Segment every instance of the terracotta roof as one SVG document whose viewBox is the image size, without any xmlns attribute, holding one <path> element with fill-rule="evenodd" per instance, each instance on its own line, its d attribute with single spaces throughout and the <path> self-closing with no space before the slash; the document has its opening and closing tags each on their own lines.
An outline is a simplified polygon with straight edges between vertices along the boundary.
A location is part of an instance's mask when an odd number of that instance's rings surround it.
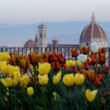
<svg viewBox="0 0 110 110">
<path fill-rule="evenodd" d="M 96 23 L 94 14 L 92 17 L 92 19 L 91 23 L 84 28 L 81 34 L 80 39 L 89 39 L 94 38 L 92 39 L 96 38 L 100 38 L 106 40 L 107 40 L 107 39 L 106 35 L 104 31 L 100 25 Z"/>
<path fill-rule="evenodd" d="M 24 47 L 34 47 L 34 41 L 33 40 L 29 40 L 25 43 Z"/>
</svg>

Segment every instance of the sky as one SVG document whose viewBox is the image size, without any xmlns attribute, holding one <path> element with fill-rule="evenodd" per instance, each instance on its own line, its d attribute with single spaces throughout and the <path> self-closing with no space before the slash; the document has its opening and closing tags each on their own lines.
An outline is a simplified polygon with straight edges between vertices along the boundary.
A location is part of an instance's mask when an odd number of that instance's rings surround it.
<svg viewBox="0 0 110 110">
<path fill-rule="evenodd" d="M 54 22 L 71 21 L 77 21 L 81 20 L 87 21 L 85 20 L 90 20 L 91 17 L 93 12 L 94 12 L 96 17 L 98 21 L 110 21 L 110 0 L 0 0 L 0 23 L 5 23 L 22 24 L 32 24 L 40 22 L 48 22 L 46 21 Z"/>
</svg>

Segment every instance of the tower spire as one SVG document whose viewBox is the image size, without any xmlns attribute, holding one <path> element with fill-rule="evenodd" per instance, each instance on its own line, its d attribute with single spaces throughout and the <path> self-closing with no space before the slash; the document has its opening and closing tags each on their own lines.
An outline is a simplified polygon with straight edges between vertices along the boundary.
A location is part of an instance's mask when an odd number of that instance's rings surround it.
<svg viewBox="0 0 110 110">
<path fill-rule="evenodd" d="M 96 23 L 96 18 L 94 14 L 94 11 L 93 14 L 91 18 L 92 22 L 92 23 Z"/>
</svg>

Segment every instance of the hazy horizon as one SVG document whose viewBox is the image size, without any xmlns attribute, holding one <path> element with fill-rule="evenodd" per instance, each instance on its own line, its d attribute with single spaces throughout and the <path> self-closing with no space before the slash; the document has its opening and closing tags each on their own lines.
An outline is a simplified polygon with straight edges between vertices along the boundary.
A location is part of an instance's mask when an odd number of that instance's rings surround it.
<svg viewBox="0 0 110 110">
<path fill-rule="evenodd" d="M 110 21 L 110 14 L 108 14 L 110 9 L 110 0 L 72 0 L 34 0 L 0 0 L 0 23 L 4 23 L 19 24 L 34 24 L 40 22 L 59 22 L 76 21 L 89 21 L 91 18 L 93 12 L 94 12 L 97 19 L 97 21 Z"/>
</svg>

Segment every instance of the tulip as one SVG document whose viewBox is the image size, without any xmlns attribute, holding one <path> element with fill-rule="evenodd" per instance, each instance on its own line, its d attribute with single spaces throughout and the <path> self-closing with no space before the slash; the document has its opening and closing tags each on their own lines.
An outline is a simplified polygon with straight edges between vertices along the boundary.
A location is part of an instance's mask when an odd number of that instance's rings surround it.
<svg viewBox="0 0 110 110">
<path fill-rule="evenodd" d="M 99 48 L 98 51 L 98 55 L 103 54 L 105 54 L 105 49 L 103 48 Z"/>
<path fill-rule="evenodd" d="M 30 97 L 31 96 L 34 94 L 34 89 L 32 87 L 28 87 L 27 89 L 27 93 Z"/>
<path fill-rule="evenodd" d="M 76 85 L 82 85 L 84 82 L 85 78 L 86 77 L 82 74 L 77 73 L 76 75 L 75 73 L 75 81 Z"/>
<path fill-rule="evenodd" d="M 74 73 L 77 73 L 78 71 L 77 67 L 75 66 L 77 65 L 73 65 L 72 68 Z"/>
<path fill-rule="evenodd" d="M 30 52 L 28 56 L 30 63 L 31 64 L 34 66 L 38 65 L 39 57 L 39 56 L 35 51 L 31 51 L 33 52 Z"/>
<path fill-rule="evenodd" d="M 46 74 L 42 76 L 40 75 L 38 75 L 39 83 L 41 85 L 47 85 L 49 80 L 48 75 Z"/>
<path fill-rule="evenodd" d="M 62 54 L 63 53 L 60 53 L 57 55 L 58 61 L 60 64 L 65 64 L 66 62 L 65 56 L 64 58 Z"/>
<path fill-rule="evenodd" d="M 61 64 L 58 64 L 60 63 L 56 61 L 51 64 L 52 68 L 53 73 L 54 71 L 57 72 L 61 69 Z"/>
<path fill-rule="evenodd" d="M 1 79 L 2 84 L 6 87 L 12 87 L 12 78 L 4 78 L 6 79 Z"/>
<path fill-rule="evenodd" d="M 1 70 L 4 76 L 5 75 L 9 75 L 8 66 L 9 65 L 2 65 Z"/>
<path fill-rule="evenodd" d="M 0 71 L 2 71 L 2 66 L 3 68 L 6 64 L 7 66 L 7 62 L 5 61 L 0 61 Z"/>
<path fill-rule="evenodd" d="M 60 72 L 58 73 L 56 74 L 58 75 L 54 75 L 53 78 L 53 84 L 57 85 L 59 82 L 60 82 L 62 73 Z"/>
<path fill-rule="evenodd" d="M 66 71 L 70 72 L 70 70 L 66 64 L 63 64 L 63 66 Z"/>
<path fill-rule="evenodd" d="M 91 53 L 91 64 L 94 65 L 95 65 L 97 60 L 97 56 L 93 53 Z"/>
<path fill-rule="evenodd" d="M 8 60 L 10 57 L 9 53 L 7 52 L 2 52 L 4 53 L 0 53 L 0 61 L 4 61 L 8 62 Z"/>
<path fill-rule="evenodd" d="M 75 58 L 78 56 L 78 52 L 77 49 L 72 49 L 72 51 L 71 49 L 72 57 L 76 57 Z"/>
<path fill-rule="evenodd" d="M 96 54 L 98 52 L 99 46 L 97 43 L 98 42 L 95 42 L 91 44 L 91 51 Z"/>
<path fill-rule="evenodd" d="M 88 80 L 92 82 L 94 81 L 96 77 L 95 72 L 94 70 L 90 70 L 88 73 Z"/>
<path fill-rule="evenodd" d="M 106 61 L 105 54 L 100 54 L 100 56 L 98 58 L 98 63 L 102 65 L 105 64 L 105 59 Z"/>
<path fill-rule="evenodd" d="M 106 66 L 105 68 L 105 72 L 103 73 L 108 74 L 109 74 L 109 66 Z"/>
<path fill-rule="evenodd" d="M 21 76 L 20 72 L 15 72 L 14 75 L 14 80 L 19 81 L 20 81 L 21 77 Z"/>
<path fill-rule="evenodd" d="M 70 74 L 68 74 L 64 75 L 63 80 L 64 84 L 69 87 L 73 86 L 73 85 L 75 82 L 74 74 L 72 73 Z"/>
<path fill-rule="evenodd" d="M 86 60 L 87 55 L 80 54 L 78 57 L 78 60 L 82 63 L 84 63 Z"/>
<path fill-rule="evenodd" d="M 66 65 L 69 67 L 73 66 L 72 65 L 71 60 L 66 60 Z"/>
<path fill-rule="evenodd" d="M 102 78 L 104 77 L 104 74 L 98 74 L 94 83 L 96 84 L 94 85 L 101 85 Z"/>
<path fill-rule="evenodd" d="M 87 46 L 86 47 L 82 47 L 80 48 L 81 52 L 81 54 L 83 54 L 87 55 L 89 52 L 89 48 L 91 47 Z"/>
<path fill-rule="evenodd" d="M 20 80 L 20 86 L 22 87 L 26 87 L 27 86 L 29 81 L 30 81 L 28 75 L 28 73 L 26 73 L 23 75 L 22 76 Z"/>
<path fill-rule="evenodd" d="M 16 66 L 20 65 L 18 64 L 18 60 L 19 54 L 17 53 L 10 53 L 11 59 L 10 57 L 8 63 L 11 65 Z"/>
<path fill-rule="evenodd" d="M 85 93 L 86 97 L 89 102 L 92 102 L 95 98 L 97 94 L 97 90 L 90 91 L 88 88 Z"/>
<path fill-rule="evenodd" d="M 53 92 L 52 95 L 54 96 L 55 102 L 56 100 L 56 92 Z"/>
<path fill-rule="evenodd" d="M 86 61 L 90 66 L 91 62 L 91 58 L 90 57 L 86 57 Z"/>
<path fill-rule="evenodd" d="M 12 81 L 12 86 L 15 87 L 18 83 L 18 81 L 14 79 Z"/>
<path fill-rule="evenodd" d="M 82 73 L 85 77 L 86 80 L 88 76 L 88 74 L 89 72 L 87 70 L 83 69 L 81 69 L 80 72 L 81 75 Z"/>
<path fill-rule="evenodd" d="M 12 78 L 13 77 L 15 72 L 20 72 L 20 68 L 16 66 L 8 65 L 8 68 L 9 74 Z"/>
<path fill-rule="evenodd" d="M 71 62 L 72 64 L 71 65 L 83 66 L 83 64 L 78 60 L 73 61 Z"/>
<path fill-rule="evenodd" d="M 44 74 L 48 74 L 50 72 L 51 66 L 49 63 L 39 63 L 39 67 L 38 70 L 39 74 L 44 75 Z"/>
<path fill-rule="evenodd" d="M 84 69 L 88 70 L 89 69 L 89 65 L 88 62 L 85 62 L 83 63 Z"/>
</svg>

